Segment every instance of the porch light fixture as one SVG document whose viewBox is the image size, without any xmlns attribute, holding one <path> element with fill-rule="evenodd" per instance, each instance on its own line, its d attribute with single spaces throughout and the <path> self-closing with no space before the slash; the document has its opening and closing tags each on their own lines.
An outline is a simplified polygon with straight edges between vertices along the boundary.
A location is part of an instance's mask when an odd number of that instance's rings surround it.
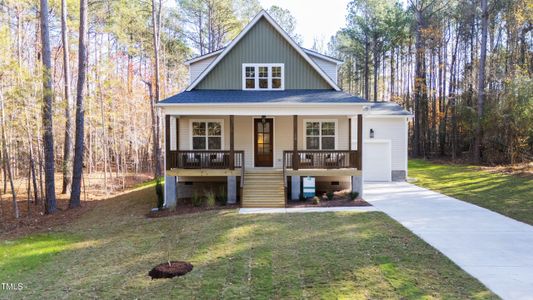
<svg viewBox="0 0 533 300">
<path fill-rule="evenodd" d="M 370 129 L 370 134 L 369 135 L 372 140 L 374 137 L 374 130 L 372 129 Z"/>
<path fill-rule="evenodd" d="M 265 125 L 266 121 L 266 116 L 262 115 L 264 116 L 261 116 L 261 120 L 263 127 Z"/>
</svg>

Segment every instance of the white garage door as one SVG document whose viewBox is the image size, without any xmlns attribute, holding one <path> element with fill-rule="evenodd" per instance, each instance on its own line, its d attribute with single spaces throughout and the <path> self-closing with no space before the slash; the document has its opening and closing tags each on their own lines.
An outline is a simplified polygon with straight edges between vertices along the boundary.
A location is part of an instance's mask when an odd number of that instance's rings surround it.
<svg viewBox="0 0 533 300">
<path fill-rule="evenodd" d="M 391 144 L 390 140 L 373 140 L 369 141 L 366 141 L 363 149 L 363 173 L 365 181 L 391 181 Z"/>
</svg>

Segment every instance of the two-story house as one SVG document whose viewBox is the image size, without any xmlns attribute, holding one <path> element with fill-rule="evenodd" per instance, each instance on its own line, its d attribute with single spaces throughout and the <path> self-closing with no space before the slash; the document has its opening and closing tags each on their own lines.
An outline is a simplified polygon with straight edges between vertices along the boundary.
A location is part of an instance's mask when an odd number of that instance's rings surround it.
<svg viewBox="0 0 533 300">
<path fill-rule="evenodd" d="M 298 199 L 302 190 L 302 177 L 315 176 L 317 191 L 352 189 L 363 195 L 363 180 L 372 181 L 404 180 L 407 175 L 407 153 L 408 119 L 412 115 L 395 103 L 373 102 L 342 92 L 337 84 L 337 70 L 342 61 L 301 47 L 293 41 L 265 11 L 261 11 L 225 48 L 187 61 L 190 72 L 190 84 L 185 91 L 161 101 L 158 105 L 165 117 L 165 206 L 175 206 L 177 199 L 189 197 L 195 192 L 201 193 L 206 190 L 224 191 L 230 204 L 240 200 L 241 207 L 284 207 L 288 199 Z"/>
</svg>

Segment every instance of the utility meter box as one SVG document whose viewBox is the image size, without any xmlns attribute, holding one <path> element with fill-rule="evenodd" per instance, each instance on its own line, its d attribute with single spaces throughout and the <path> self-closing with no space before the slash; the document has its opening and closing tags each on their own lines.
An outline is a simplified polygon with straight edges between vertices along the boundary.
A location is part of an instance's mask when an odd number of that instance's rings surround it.
<svg viewBox="0 0 533 300">
<path fill-rule="evenodd" d="M 305 198 L 307 198 L 314 197 L 316 193 L 315 182 L 315 178 L 313 177 L 308 176 L 303 178 L 303 193 Z"/>
</svg>

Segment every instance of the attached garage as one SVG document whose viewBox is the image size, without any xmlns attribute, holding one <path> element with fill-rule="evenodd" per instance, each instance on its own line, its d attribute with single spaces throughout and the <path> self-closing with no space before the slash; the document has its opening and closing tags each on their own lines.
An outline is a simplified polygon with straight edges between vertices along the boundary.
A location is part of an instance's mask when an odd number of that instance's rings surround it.
<svg viewBox="0 0 533 300">
<path fill-rule="evenodd" d="M 384 140 L 368 140 L 364 142 L 363 161 L 363 177 L 365 181 L 376 181 L 387 182 L 392 180 L 391 157 L 391 141 L 383 139 Z"/>
<path fill-rule="evenodd" d="M 408 145 L 408 120 L 413 116 L 396 104 L 387 102 L 378 102 L 371 106 L 364 115 L 363 142 L 363 177 L 364 181 L 401 181 L 407 179 Z"/>
</svg>

